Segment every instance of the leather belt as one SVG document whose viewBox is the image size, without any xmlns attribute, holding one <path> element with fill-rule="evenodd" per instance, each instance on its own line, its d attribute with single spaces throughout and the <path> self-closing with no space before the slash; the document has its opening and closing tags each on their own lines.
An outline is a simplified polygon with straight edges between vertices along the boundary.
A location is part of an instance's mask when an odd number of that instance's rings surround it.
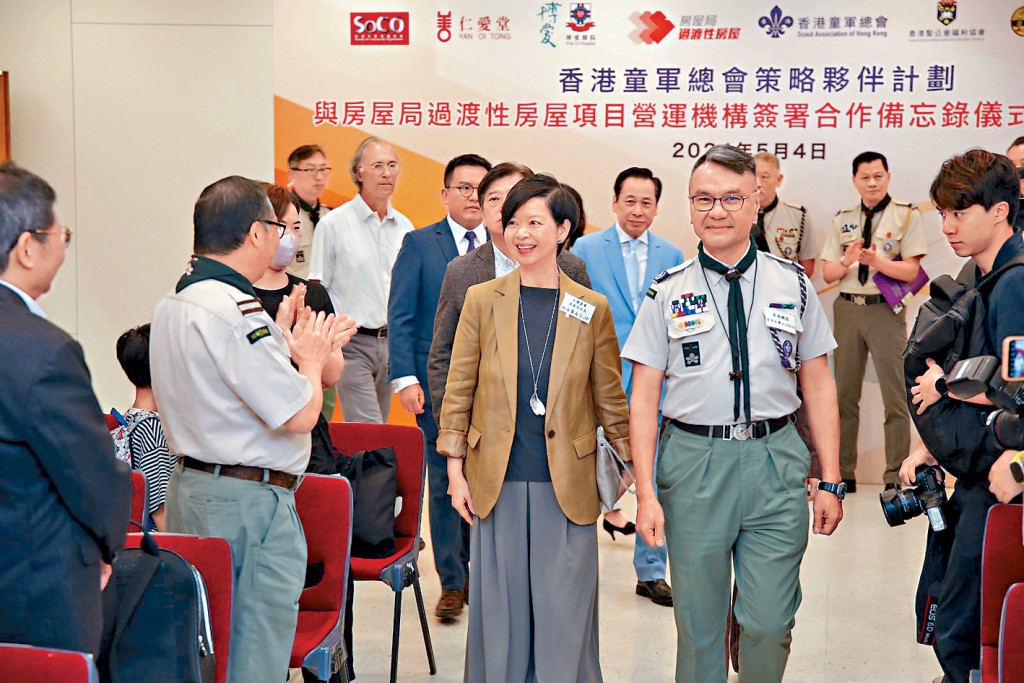
<svg viewBox="0 0 1024 683">
<path fill-rule="evenodd" d="M 685 432 L 701 436 L 709 436 L 716 439 L 733 440 L 743 440 L 763 438 L 782 429 L 791 422 L 791 415 L 777 418 L 755 422 L 748 425 L 742 423 L 733 425 L 698 425 L 685 423 L 669 418 L 664 418 L 670 423 L 677 428 Z"/>
<path fill-rule="evenodd" d="M 357 327 L 356 333 L 358 334 L 376 337 L 379 339 L 387 337 L 387 326 L 379 328 L 373 328 Z"/>
<path fill-rule="evenodd" d="M 881 294 L 873 295 L 860 295 L 841 292 L 840 291 L 839 296 L 844 299 L 860 306 L 872 305 L 886 302 L 885 298 Z"/>
<path fill-rule="evenodd" d="M 203 462 L 184 455 L 181 459 L 184 467 L 201 471 L 212 474 L 256 482 L 266 483 L 294 490 L 301 480 L 301 476 L 260 467 L 237 465 L 221 465 Z"/>
</svg>

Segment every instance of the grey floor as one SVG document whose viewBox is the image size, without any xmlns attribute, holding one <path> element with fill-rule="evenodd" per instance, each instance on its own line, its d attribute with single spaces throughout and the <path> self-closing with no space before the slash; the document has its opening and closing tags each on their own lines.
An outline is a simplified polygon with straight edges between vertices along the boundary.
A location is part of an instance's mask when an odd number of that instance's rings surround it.
<svg viewBox="0 0 1024 683">
<path fill-rule="evenodd" d="M 928 683 L 941 673 L 929 648 L 915 644 L 914 594 L 924 546 L 927 523 L 922 516 L 895 530 L 886 526 L 877 502 L 881 486 L 863 486 L 846 500 L 845 517 L 838 531 L 831 538 L 812 537 L 802 566 L 803 603 L 798 613 L 791 655 L 785 680 L 797 683 L 874 683 L 881 681 Z M 612 540 L 600 529 L 600 605 L 603 678 L 609 682 L 671 683 L 674 662 L 675 632 L 671 609 L 657 606 L 636 596 L 632 561 L 632 538 Z M 431 618 L 430 629 L 438 665 L 438 675 L 429 677 L 412 590 L 405 591 L 398 679 L 405 682 L 461 683 L 465 640 L 465 619 L 453 625 L 442 625 Z M 355 606 L 355 652 L 358 683 L 388 682 L 393 595 L 384 584 L 362 583 L 357 586 Z M 429 545 L 420 558 L 423 588 L 429 615 L 440 594 Z M 633 516 L 633 499 L 623 500 L 626 515 Z"/>
</svg>

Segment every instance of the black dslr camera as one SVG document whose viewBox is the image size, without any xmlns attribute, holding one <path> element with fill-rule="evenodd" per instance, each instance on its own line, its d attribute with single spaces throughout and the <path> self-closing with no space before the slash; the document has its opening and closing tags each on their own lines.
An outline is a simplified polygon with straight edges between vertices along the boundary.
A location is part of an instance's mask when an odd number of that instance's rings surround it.
<svg viewBox="0 0 1024 683">
<path fill-rule="evenodd" d="M 940 507 L 947 499 L 943 481 L 938 468 L 926 465 L 919 465 L 915 471 L 914 488 L 890 489 L 880 494 L 880 502 L 885 519 L 890 527 L 898 526 L 923 513 L 927 514 L 932 530 L 938 532 L 946 529 L 946 522 Z"/>
</svg>

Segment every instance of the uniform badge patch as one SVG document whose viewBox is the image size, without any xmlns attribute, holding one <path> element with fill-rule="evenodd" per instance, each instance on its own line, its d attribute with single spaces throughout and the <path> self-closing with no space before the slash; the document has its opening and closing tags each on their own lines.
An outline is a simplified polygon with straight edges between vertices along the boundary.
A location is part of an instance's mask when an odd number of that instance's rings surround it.
<svg viewBox="0 0 1024 683">
<path fill-rule="evenodd" d="M 652 287 L 647 290 L 646 295 L 648 297 L 652 299 L 655 299 L 657 294 L 657 290 Z"/>
<path fill-rule="evenodd" d="M 672 317 L 678 317 L 695 315 L 707 312 L 707 294 L 699 294 L 689 293 L 681 296 L 681 298 L 671 302 Z"/>
<path fill-rule="evenodd" d="M 699 366 L 701 362 L 699 342 L 684 342 L 682 345 L 682 351 L 685 367 L 692 367 Z"/>
<path fill-rule="evenodd" d="M 271 333 L 268 326 L 263 326 L 254 330 L 246 335 L 251 345 L 254 344 L 263 338 L 271 336 Z"/>
</svg>

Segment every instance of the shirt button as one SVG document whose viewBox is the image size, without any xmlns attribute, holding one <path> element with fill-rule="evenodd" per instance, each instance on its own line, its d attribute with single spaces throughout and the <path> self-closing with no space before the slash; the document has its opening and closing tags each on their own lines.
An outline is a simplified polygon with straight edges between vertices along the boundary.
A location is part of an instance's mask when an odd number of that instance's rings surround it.
<svg viewBox="0 0 1024 683">
<path fill-rule="evenodd" d="M 556 434 L 555 430 L 549 430 L 547 434 L 548 438 L 554 438 Z"/>
</svg>

